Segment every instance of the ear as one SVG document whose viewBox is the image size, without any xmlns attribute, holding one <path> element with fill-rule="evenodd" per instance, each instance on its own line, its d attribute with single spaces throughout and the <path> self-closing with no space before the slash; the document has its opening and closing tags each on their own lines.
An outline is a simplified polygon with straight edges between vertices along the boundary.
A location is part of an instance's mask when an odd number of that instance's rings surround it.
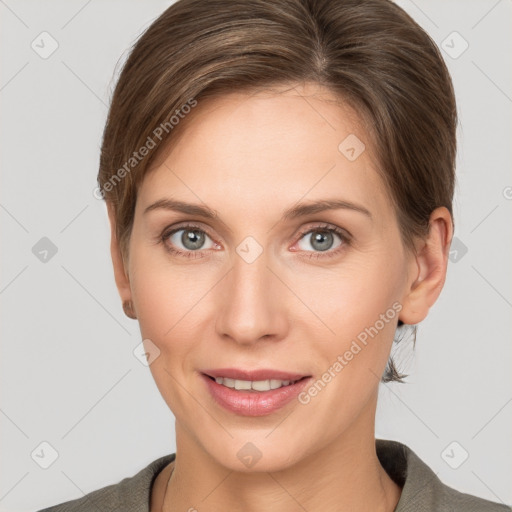
<svg viewBox="0 0 512 512">
<path fill-rule="evenodd" d="M 405 324 L 414 325 L 425 319 L 430 308 L 438 298 L 445 282 L 449 252 L 453 231 L 452 217 L 446 207 L 439 207 L 432 212 L 429 221 L 429 233 L 427 237 L 416 244 L 416 254 L 411 256 L 412 280 L 408 285 L 406 296 L 402 300 L 402 309 L 399 317 Z"/>
<path fill-rule="evenodd" d="M 122 302 L 129 301 L 132 299 L 128 271 L 126 267 L 126 263 L 123 259 L 116 233 L 116 222 L 114 208 L 111 203 L 107 203 L 108 214 L 111 230 L 111 242 L 110 247 L 116 285 Z"/>
</svg>

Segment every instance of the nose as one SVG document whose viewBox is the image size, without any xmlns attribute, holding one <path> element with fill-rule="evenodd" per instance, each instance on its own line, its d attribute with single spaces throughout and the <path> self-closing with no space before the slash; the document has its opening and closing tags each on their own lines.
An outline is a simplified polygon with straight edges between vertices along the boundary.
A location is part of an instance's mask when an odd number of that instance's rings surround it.
<svg viewBox="0 0 512 512">
<path fill-rule="evenodd" d="M 232 270 L 225 276 L 220 285 L 216 310 L 216 330 L 219 336 L 231 339 L 240 344 L 248 345 L 253 344 L 263 339 L 270 339 L 277 341 L 284 338 L 288 327 L 286 312 L 286 287 L 278 278 L 274 269 L 270 268 L 271 264 L 264 250 L 254 261 L 249 262 L 237 254 L 235 254 Z"/>
</svg>

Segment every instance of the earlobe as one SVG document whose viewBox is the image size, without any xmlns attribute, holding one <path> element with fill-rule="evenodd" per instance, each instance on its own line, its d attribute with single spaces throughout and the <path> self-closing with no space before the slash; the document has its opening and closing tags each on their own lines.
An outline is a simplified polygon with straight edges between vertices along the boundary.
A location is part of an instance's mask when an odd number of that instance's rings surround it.
<svg viewBox="0 0 512 512">
<path fill-rule="evenodd" d="M 116 223 L 114 207 L 111 203 L 107 203 L 108 214 L 111 230 L 111 241 L 110 248 L 116 285 L 122 302 L 125 314 L 131 318 L 136 318 L 136 315 L 133 306 L 128 270 L 122 256 L 122 254 L 116 233 Z"/>
<path fill-rule="evenodd" d="M 425 319 L 429 310 L 439 296 L 444 285 L 446 274 L 449 250 L 449 246 L 451 242 L 453 230 L 452 218 L 446 207 L 439 207 L 431 213 L 429 225 L 429 235 L 417 245 L 417 251 L 410 265 L 417 270 L 411 274 L 411 281 L 408 285 L 407 293 L 402 302 L 403 307 L 399 317 L 405 324 L 414 325 Z"/>
</svg>

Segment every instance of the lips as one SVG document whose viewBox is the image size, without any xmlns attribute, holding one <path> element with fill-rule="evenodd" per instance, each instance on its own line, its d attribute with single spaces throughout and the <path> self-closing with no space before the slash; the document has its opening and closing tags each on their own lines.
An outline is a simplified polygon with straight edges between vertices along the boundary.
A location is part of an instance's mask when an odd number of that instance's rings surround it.
<svg viewBox="0 0 512 512">
<path fill-rule="evenodd" d="M 293 373 L 277 370 L 267 369 L 251 370 L 247 370 L 232 368 L 221 368 L 219 369 L 209 369 L 199 370 L 205 375 L 214 378 L 219 377 L 223 377 L 237 380 L 254 381 L 274 380 L 291 381 L 296 381 L 312 375 L 297 373 Z"/>
<path fill-rule="evenodd" d="M 258 391 L 243 389 L 234 389 L 218 383 L 219 377 L 215 378 L 205 373 L 201 375 L 201 379 L 214 402 L 226 410 L 237 415 L 257 417 L 269 415 L 277 411 L 294 401 L 313 378 L 305 376 L 294 382 L 277 388 L 264 391 Z M 257 371 L 247 372 L 233 371 L 232 375 L 249 375 L 251 379 L 255 378 L 254 375 L 260 375 L 285 376 L 287 381 L 289 377 L 296 377 L 300 375 L 285 372 L 267 371 L 258 373 Z M 218 370 L 210 373 L 218 373 L 225 372 L 225 370 Z M 236 382 L 246 379 L 232 379 Z M 255 377 L 261 380 L 261 377 Z M 296 401 L 296 405 L 300 402 Z M 272 382 L 273 379 L 268 379 Z"/>
</svg>

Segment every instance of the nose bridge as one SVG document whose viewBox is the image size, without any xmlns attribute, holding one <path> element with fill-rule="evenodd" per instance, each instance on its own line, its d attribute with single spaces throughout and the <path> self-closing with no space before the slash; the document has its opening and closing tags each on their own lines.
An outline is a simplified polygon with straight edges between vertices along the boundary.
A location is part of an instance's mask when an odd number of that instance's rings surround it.
<svg viewBox="0 0 512 512">
<path fill-rule="evenodd" d="M 270 265 L 268 253 L 253 237 L 248 237 L 237 246 L 233 259 L 232 269 L 224 281 L 222 297 L 219 305 L 216 325 L 219 335 L 228 335 L 237 342 L 246 344 L 253 343 L 265 336 L 281 337 L 284 326 L 283 305 L 279 300 L 280 291 L 276 278 L 267 266 Z"/>
</svg>

